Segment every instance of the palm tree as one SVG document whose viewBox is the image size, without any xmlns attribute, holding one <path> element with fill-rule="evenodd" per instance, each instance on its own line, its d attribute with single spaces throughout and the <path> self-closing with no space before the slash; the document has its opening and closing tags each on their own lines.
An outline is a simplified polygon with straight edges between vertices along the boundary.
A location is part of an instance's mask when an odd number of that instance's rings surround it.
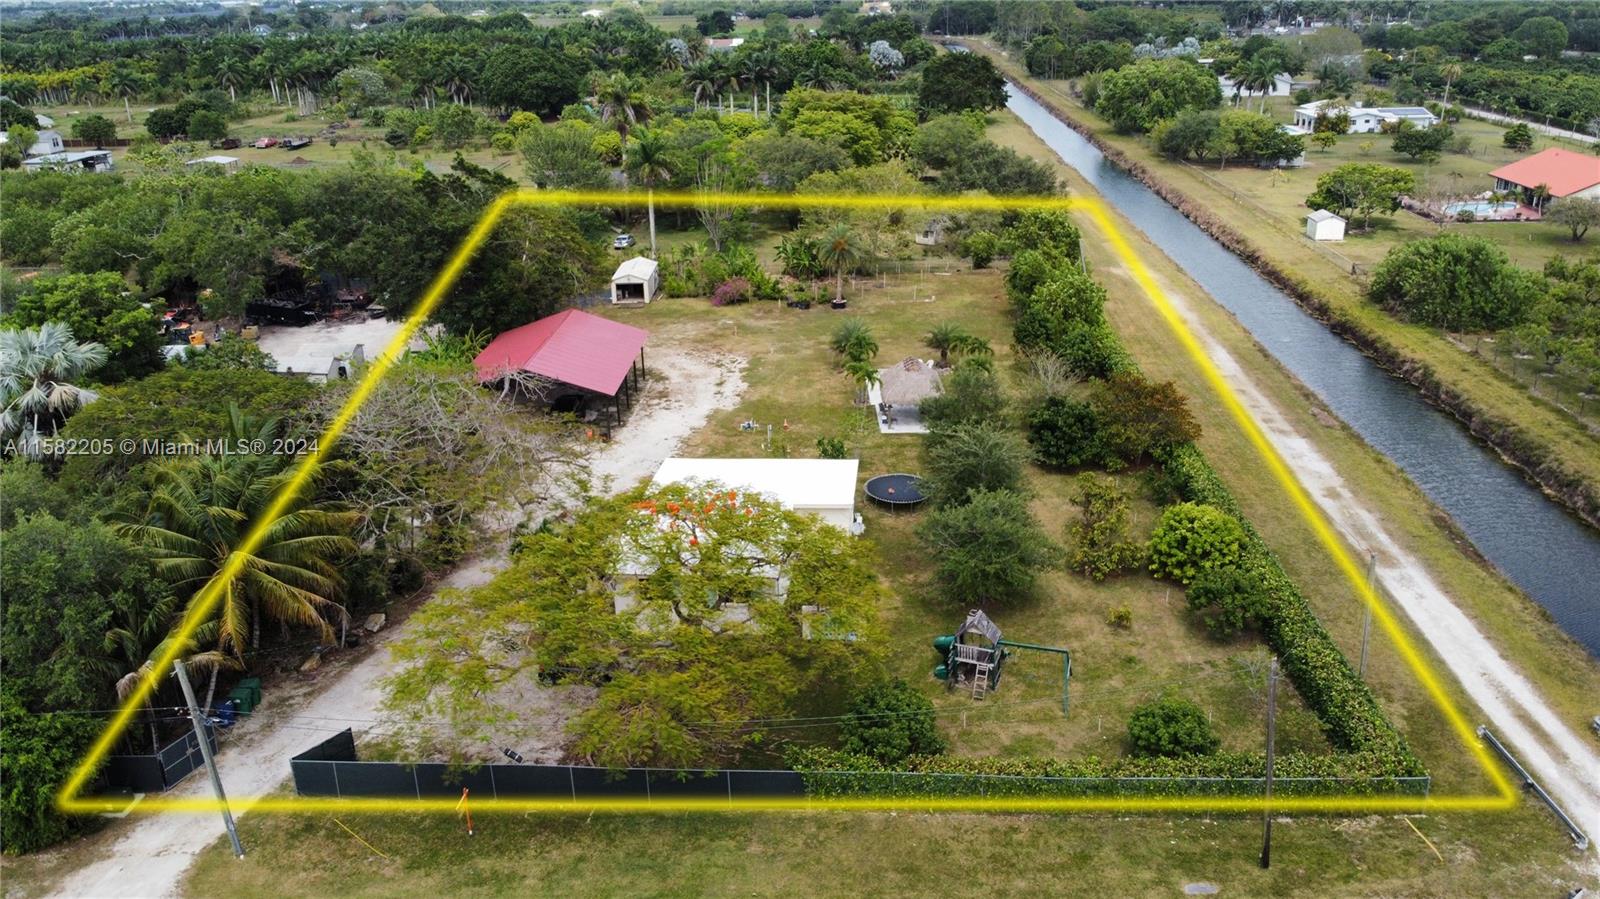
<svg viewBox="0 0 1600 899">
<path fill-rule="evenodd" d="M 102 650 L 104 657 L 99 663 L 109 674 L 117 676 L 115 688 L 119 702 L 125 702 L 151 670 L 154 659 L 160 656 L 171 631 L 177 609 L 177 597 L 169 593 L 164 593 L 147 608 L 141 608 L 127 602 L 115 605 L 116 616 L 103 638 Z M 153 707 L 149 723 L 152 751 L 159 746 Z M 154 706 L 154 690 L 146 695 L 146 702 Z"/>
<path fill-rule="evenodd" d="M 1463 73 L 1463 68 L 1461 64 L 1452 62 L 1440 67 L 1440 73 L 1445 82 L 1445 87 L 1442 107 L 1447 110 L 1449 106 L 1449 96 L 1453 82 L 1461 77 Z"/>
<path fill-rule="evenodd" d="M 53 435 L 67 416 L 96 397 L 96 393 L 75 384 L 108 360 L 108 350 L 97 342 L 76 342 L 68 325 L 51 322 L 34 329 L 0 330 L 0 438 L 17 441 L 21 454 L 37 460 L 43 456 L 41 441 Z"/>
<path fill-rule="evenodd" d="M 595 88 L 595 102 L 602 123 L 613 123 L 622 139 L 622 165 L 625 171 L 627 164 L 626 153 L 628 133 L 630 128 L 650 118 L 651 113 L 639 90 L 639 84 L 625 73 L 617 72 L 597 81 Z"/>
<path fill-rule="evenodd" d="M 236 100 L 236 88 L 243 79 L 246 72 L 246 64 L 236 56 L 228 55 L 221 58 L 216 65 L 216 75 L 218 80 L 229 92 L 231 102 Z"/>
<path fill-rule="evenodd" d="M 876 367 L 870 361 L 862 359 L 852 359 L 846 363 L 842 370 L 855 381 L 857 388 L 857 402 L 865 402 L 868 396 L 868 391 L 871 385 L 882 383 Z"/>
<path fill-rule="evenodd" d="M 189 657 L 195 664 L 212 669 L 206 707 L 221 667 L 242 665 L 246 649 L 259 647 L 262 618 L 314 628 L 324 642 L 334 639 L 329 618 L 347 620 L 347 612 L 335 600 L 342 583 L 335 563 L 358 549 L 349 535 L 360 517 L 352 512 L 337 511 L 308 499 L 308 484 L 285 506 L 264 519 L 276 495 L 290 482 L 292 457 L 262 454 L 227 454 L 175 460 L 155 467 L 143 516 L 120 524 L 118 531 L 148 550 L 158 570 L 190 604 L 210 591 L 217 591 L 217 604 L 191 636 L 189 650 L 209 647 Z M 255 427 L 234 405 L 229 408 L 228 444 L 243 440 L 272 442 L 280 430 L 276 418 Z M 259 527 L 259 539 L 246 544 Z M 243 564 L 229 562 L 243 555 Z"/>
<path fill-rule="evenodd" d="M 656 235 L 656 226 L 653 195 L 653 187 L 671 178 L 673 170 L 670 147 L 662 135 L 653 130 L 641 129 L 636 134 L 633 161 L 634 172 L 647 189 L 647 204 L 650 240 L 650 257 L 655 258 L 657 254 Z"/>
<path fill-rule="evenodd" d="M 131 112 L 131 97 L 139 91 L 141 84 L 141 80 L 136 72 L 128 66 L 120 65 L 113 68 L 107 76 L 106 84 L 107 89 L 124 100 L 126 118 L 129 124 L 133 123 Z"/>
<path fill-rule="evenodd" d="M 697 110 L 702 99 L 706 100 L 708 108 L 710 104 L 709 98 L 717 93 L 718 85 L 715 63 L 708 61 L 694 63 L 686 72 L 684 88 L 691 93 L 696 108 Z"/>
<path fill-rule="evenodd" d="M 1246 65 L 1242 74 L 1242 84 L 1253 93 L 1257 90 L 1261 91 L 1261 112 L 1265 112 L 1267 98 L 1274 84 L 1277 73 L 1275 61 L 1262 55 L 1254 58 Z"/>
<path fill-rule="evenodd" d="M 834 270 L 836 282 L 835 302 L 842 302 L 842 281 L 844 270 L 853 268 L 860 263 L 864 254 L 860 240 L 853 228 L 846 221 L 833 224 L 823 236 L 818 246 L 818 257 L 823 266 Z"/>
<path fill-rule="evenodd" d="M 975 357 L 985 357 L 993 352 L 987 341 L 968 332 L 957 324 L 947 322 L 936 325 L 924 339 L 924 345 L 940 353 L 940 365 L 948 368 L 950 355 L 971 355 Z"/>
</svg>

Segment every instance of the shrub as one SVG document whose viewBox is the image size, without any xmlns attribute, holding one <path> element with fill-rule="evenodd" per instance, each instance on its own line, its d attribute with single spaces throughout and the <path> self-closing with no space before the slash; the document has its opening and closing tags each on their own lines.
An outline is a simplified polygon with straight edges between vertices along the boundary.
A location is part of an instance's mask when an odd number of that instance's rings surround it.
<svg viewBox="0 0 1600 899">
<path fill-rule="evenodd" d="M 1239 562 L 1246 535 L 1243 528 L 1235 518 L 1213 507 L 1192 502 L 1185 502 L 1166 507 L 1149 541 L 1150 570 L 1158 577 L 1168 577 L 1188 586 L 1203 572 L 1234 566 Z"/>
<path fill-rule="evenodd" d="M 1086 473 L 1077 478 L 1078 493 L 1075 500 L 1081 511 L 1081 517 L 1068 528 L 1072 546 L 1068 559 L 1068 568 L 1098 580 L 1118 572 L 1138 567 L 1144 560 L 1144 546 L 1129 540 L 1127 496 L 1109 479 Z"/>
<path fill-rule="evenodd" d="M 1135 754 L 1145 756 L 1175 757 L 1212 754 L 1219 748 L 1220 742 L 1203 710 L 1193 702 L 1175 697 L 1165 697 L 1140 706 L 1133 713 L 1129 721 L 1129 740 Z"/>
<path fill-rule="evenodd" d="M 845 442 L 842 438 L 834 437 L 819 437 L 816 443 L 819 457 L 825 459 L 847 459 L 847 450 Z"/>
<path fill-rule="evenodd" d="M 91 114 L 83 117 L 74 122 L 72 128 L 72 133 L 75 139 L 92 142 L 96 147 L 100 147 L 116 138 L 116 126 L 112 121 L 103 116 L 96 114 Z"/>
<path fill-rule="evenodd" d="M 740 304 L 747 302 L 751 299 L 751 284 L 746 278 L 736 277 L 723 282 L 711 294 L 711 305 L 718 307 Z"/>
<path fill-rule="evenodd" d="M 835 327 L 829 342 L 830 349 L 837 355 L 850 359 L 866 360 L 876 355 L 878 347 L 869 326 L 862 319 L 849 318 L 842 321 Z"/>
<path fill-rule="evenodd" d="M 919 405 L 919 413 L 929 429 L 945 429 L 966 424 L 997 424 L 1004 421 L 1007 405 L 997 377 L 987 364 L 987 357 L 963 358 L 944 379 L 942 393 L 924 400 Z"/>
<path fill-rule="evenodd" d="M 1068 261 L 1076 268 L 1081 248 L 1081 233 L 1067 213 L 1057 210 L 1025 210 L 1002 232 L 1002 245 L 1006 252 L 1013 255 L 1029 250 L 1051 254 Z"/>
<path fill-rule="evenodd" d="M 1070 469 L 1116 462 L 1115 456 L 1107 450 L 1099 415 L 1091 404 L 1060 396 L 1051 396 L 1040 403 L 1028 417 L 1028 439 L 1041 463 L 1052 468 Z"/>
<path fill-rule="evenodd" d="M 1131 608 L 1125 604 L 1108 610 L 1106 617 L 1107 625 L 1122 630 L 1127 630 L 1131 629 L 1133 616 Z"/>
<path fill-rule="evenodd" d="M 1024 468 L 1029 459 L 1028 449 L 1010 432 L 987 423 L 966 423 L 931 434 L 924 444 L 924 484 L 929 495 L 940 507 L 965 503 L 974 493 L 1003 490 L 1021 492 Z"/>
<path fill-rule="evenodd" d="M 843 751 L 872 758 L 884 764 L 900 764 L 910 756 L 937 755 L 945 750 L 946 742 L 937 732 L 934 707 L 926 695 L 898 678 L 871 686 L 857 694 L 840 725 Z"/>
<path fill-rule="evenodd" d="M 1025 498 L 1013 490 L 979 491 L 971 494 L 966 504 L 940 508 L 931 513 L 917 532 L 936 562 L 934 575 L 948 601 L 965 607 L 1014 604 L 1032 596 L 1039 572 L 1056 566 L 1060 550 L 1051 542 L 1029 512 Z"/>
<path fill-rule="evenodd" d="M 1391 251 L 1374 272 L 1367 297 L 1393 314 L 1412 321 L 1453 330 L 1498 329 L 1519 323 L 1543 290 L 1539 276 L 1511 265 L 1505 252 L 1488 239 L 1447 234 L 1402 244 Z"/>
<path fill-rule="evenodd" d="M 1195 440 L 1200 436 L 1200 427 L 1188 409 L 1186 400 L 1173 383 L 1150 381 L 1135 371 L 1114 372 L 1097 392 L 1094 401 L 1097 413 L 1104 424 L 1103 434 L 1107 449 L 1129 462 L 1140 462 L 1153 451 Z"/>
<path fill-rule="evenodd" d="M 227 125 L 225 119 L 218 113 L 206 109 L 202 109 L 193 113 L 188 120 L 185 134 L 190 140 L 203 141 L 221 140 L 227 136 Z"/>
<path fill-rule="evenodd" d="M 988 267 L 999 251 L 999 240 L 992 232 L 985 230 L 978 230 L 966 236 L 961 242 L 960 253 L 971 260 L 973 269 L 984 269 Z"/>
<path fill-rule="evenodd" d="M 1502 143 L 1506 148 L 1522 151 L 1532 148 L 1534 137 L 1530 127 L 1524 123 L 1518 123 L 1507 129 L 1502 138 Z"/>
<path fill-rule="evenodd" d="M 1263 588 L 1260 578 L 1240 568 L 1229 567 L 1201 573 L 1188 588 L 1187 599 L 1190 609 L 1200 614 L 1210 632 L 1219 637 L 1231 637 L 1247 629 L 1256 628 L 1270 613 L 1269 599 Z"/>
</svg>

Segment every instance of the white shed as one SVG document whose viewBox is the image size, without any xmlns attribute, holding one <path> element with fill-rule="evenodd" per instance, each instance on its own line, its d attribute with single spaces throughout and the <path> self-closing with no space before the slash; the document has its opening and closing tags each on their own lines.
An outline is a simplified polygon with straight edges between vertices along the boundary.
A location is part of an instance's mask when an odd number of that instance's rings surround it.
<svg viewBox="0 0 1600 899">
<path fill-rule="evenodd" d="M 1307 215 L 1305 233 L 1308 238 L 1318 241 L 1343 241 L 1345 233 L 1346 220 L 1330 211 L 1318 209 Z"/>
<path fill-rule="evenodd" d="M 854 502 L 857 486 L 858 460 L 797 459 L 785 458 L 725 458 L 697 459 L 673 457 L 663 461 L 652 481 L 653 489 L 672 484 L 714 482 L 733 489 L 761 494 L 792 510 L 816 514 L 826 522 L 847 530 L 851 528 L 855 518 Z"/>
<path fill-rule="evenodd" d="M 651 302 L 659 289 L 660 283 L 658 264 L 654 260 L 644 257 L 634 257 L 621 263 L 615 271 L 611 280 L 612 304 L 642 304 Z"/>
</svg>

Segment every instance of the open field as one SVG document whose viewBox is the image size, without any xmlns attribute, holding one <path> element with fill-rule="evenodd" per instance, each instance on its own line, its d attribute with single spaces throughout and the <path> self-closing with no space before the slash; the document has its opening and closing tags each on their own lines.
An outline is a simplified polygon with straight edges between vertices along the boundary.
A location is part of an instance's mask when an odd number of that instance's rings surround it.
<svg viewBox="0 0 1600 899">
<path fill-rule="evenodd" d="M 1169 162 L 1153 151 L 1142 137 L 1116 134 L 1103 120 L 1070 95 L 1066 81 L 1045 82 L 1028 77 L 1010 60 L 999 56 L 981 41 L 973 46 L 987 50 L 1008 75 L 1030 83 L 1072 117 L 1093 129 L 1100 139 L 1139 162 L 1201 206 L 1229 219 L 1264 258 L 1329 307 L 1331 314 L 1358 331 L 1376 336 L 1407 358 L 1425 364 L 1439 380 L 1492 420 L 1515 423 L 1530 439 L 1547 449 L 1552 459 L 1591 485 L 1600 485 L 1600 423 L 1593 421 L 1600 405 L 1582 403 L 1566 393 L 1552 397 L 1550 387 L 1524 370 L 1513 375 L 1473 352 L 1472 342 L 1458 342 L 1439 330 L 1401 322 L 1364 300 L 1362 282 L 1351 275 L 1344 247 L 1330 252 L 1303 237 L 1303 211 L 1289 218 L 1256 201 L 1257 192 L 1270 191 L 1274 175 L 1266 170 L 1240 169 L 1232 175 L 1247 180 L 1249 191 L 1237 190 L 1217 182 L 1213 170 Z M 1475 229 L 1534 229 L 1512 233 L 1519 236 L 1542 231 L 1560 243 L 1553 225 L 1503 224 L 1446 225 L 1476 234 L 1489 234 Z M 1316 180 L 1304 170 L 1279 178 L 1298 179 L 1293 190 L 1281 186 L 1280 203 L 1290 202 L 1289 193 L 1298 192 L 1302 201 Z M 1334 152 L 1359 152 L 1360 135 L 1347 135 Z M 1372 161 L 1395 161 L 1385 138 L 1373 151 Z M 1438 226 L 1401 212 L 1430 233 Z M 1307 151 L 1308 163 L 1325 154 L 1313 147 Z M 1473 165 L 1485 172 L 1495 165 L 1473 161 Z M 1547 146 L 1550 138 L 1538 137 L 1535 147 Z M 1591 420 L 1579 421 L 1574 414 L 1584 414 Z M 1490 127 L 1481 123 L 1468 123 L 1469 127 Z M 1583 246 L 1595 246 L 1592 236 Z"/>
</svg>

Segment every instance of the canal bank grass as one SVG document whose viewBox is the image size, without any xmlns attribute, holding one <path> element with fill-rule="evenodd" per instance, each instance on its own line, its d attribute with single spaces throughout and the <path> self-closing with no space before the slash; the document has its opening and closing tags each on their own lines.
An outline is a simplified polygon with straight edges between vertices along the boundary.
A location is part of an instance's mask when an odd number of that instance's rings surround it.
<svg viewBox="0 0 1600 899">
<path fill-rule="evenodd" d="M 1271 189 L 1273 173 L 1255 169 L 1236 173 L 1249 187 L 1220 187 L 1211 170 L 1170 162 L 1151 149 L 1143 137 L 1119 134 L 1069 93 L 1066 81 L 1042 81 L 1029 75 L 981 40 L 973 46 L 991 56 L 1009 77 L 1029 85 L 1102 140 L 1157 175 L 1196 205 L 1228 221 L 1270 265 L 1300 284 L 1305 292 L 1327 306 L 1331 315 L 1389 344 L 1400 356 L 1425 364 L 1442 384 L 1494 421 L 1514 424 L 1529 440 L 1549 453 L 1550 459 L 1594 489 L 1600 489 L 1600 436 L 1576 418 L 1571 410 L 1546 398 L 1551 388 L 1523 372 L 1509 373 L 1489 358 L 1473 354 L 1470 343 L 1459 343 L 1440 330 L 1401 322 L 1364 300 L 1362 280 L 1352 275 L 1348 264 L 1302 236 L 1303 217 L 1287 221 L 1235 196 Z M 1505 224 L 1446 225 L 1493 238 L 1521 260 L 1531 232 L 1505 230 L 1526 227 L 1555 232 L 1554 226 Z M 1388 161 L 1387 136 L 1379 135 L 1380 145 L 1366 161 Z M 1359 135 L 1342 137 L 1340 146 L 1357 146 Z M 1296 183 L 1305 189 L 1299 200 L 1314 187 L 1313 179 Z M 1595 247 L 1593 236 L 1582 247 L 1585 252 Z M 1322 153 L 1314 148 L 1307 151 L 1308 160 Z"/>
<path fill-rule="evenodd" d="M 1600 666 L 1533 603 L 1480 558 L 1449 521 L 1393 463 L 1368 446 L 1262 348 L 1225 308 L 1208 300 L 1204 290 L 1128 222 L 1118 221 L 1140 262 L 1171 292 L 1188 298 L 1210 336 L 1226 349 L 1298 432 L 1308 436 L 1406 549 L 1414 554 L 1494 644 L 1540 688 L 1542 694 L 1576 732 L 1587 733 L 1595 695 L 1600 695 Z M 1108 289 L 1108 317 L 1130 351 L 1150 376 L 1175 380 L 1191 398 L 1204 430 L 1200 443 L 1252 521 L 1267 540 L 1348 658 L 1359 658 L 1363 606 L 1301 516 L 1294 513 L 1246 439 L 1214 396 L 1197 367 L 1175 347 L 1170 326 L 1152 311 L 1149 299 L 1092 229 L 1085 235 L 1085 249 L 1095 275 Z M 1449 793 L 1483 790 L 1487 784 L 1399 654 L 1375 629 L 1369 652 L 1368 680 L 1391 718 L 1429 767 L 1438 791 Z M 997 114 L 988 136 L 1035 159 L 1051 161 L 1072 192 L 1093 195 L 1093 188 L 1051 151 L 1014 114 Z M 1408 620 L 1399 623 L 1436 672 L 1448 672 Z M 1452 678 L 1444 677 L 1445 689 L 1460 708 L 1471 710 L 1471 703 Z"/>
</svg>

